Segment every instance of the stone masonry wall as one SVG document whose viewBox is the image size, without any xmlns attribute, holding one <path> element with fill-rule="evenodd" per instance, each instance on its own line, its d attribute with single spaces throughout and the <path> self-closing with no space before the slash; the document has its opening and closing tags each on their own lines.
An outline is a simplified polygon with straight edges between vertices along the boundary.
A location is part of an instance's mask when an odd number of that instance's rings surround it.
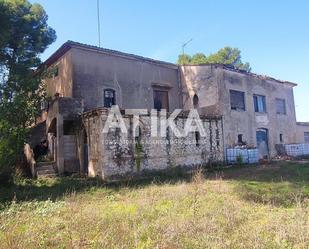
<svg viewBox="0 0 309 249">
<path fill-rule="evenodd" d="M 132 116 L 125 116 L 124 119 L 128 131 L 127 135 L 122 133 L 118 130 L 111 130 L 106 134 L 103 133 L 103 129 L 107 115 L 106 111 L 84 116 L 83 121 L 85 125 L 88 137 L 89 176 L 99 176 L 105 179 L 109 179 L 126 175 L 131 175 L 154 171 L 162 170 L 178 166 L 189 168 L 200 165 L 204 165 L 210 162 L 215 162 L 224 161 L 224 151 L 222 123 L 221 118 L 201 118 L 207 133 L 206 137 L 200 137 L 197 145 L 195 132 L 191 132 L 188 137 L 182 138 L 178 138 L 168 129 L 166 138 L 158 137 L 151 137 L 150 115 L 140 116 L 141 129 L 140 127 L 141 135 L 137 138 L 133 138 L 132 125 Z M 179 117 L 175 123 L 180 127 L 184 128 L 185 118 Z"/>
</svg>

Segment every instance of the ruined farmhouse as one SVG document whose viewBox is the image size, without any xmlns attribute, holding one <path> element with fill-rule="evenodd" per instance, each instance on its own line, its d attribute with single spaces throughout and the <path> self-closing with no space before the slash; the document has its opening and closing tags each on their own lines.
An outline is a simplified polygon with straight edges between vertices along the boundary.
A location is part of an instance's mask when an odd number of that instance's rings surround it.
<svg viewBox="0 0 309 249">
<path fill-rule="evenodd" d="M 215 162 L 224 162 L 226 158 L 226 149 L 238 146 L 245 146 L 259 149 L 259 158 L 271 158 L 278 154 L 278 145 L 309 142 L 309 123 L 296 123 L 295 108 L 293 90 L 295 83 L 280 80 L 239 70 L 223 65 L 214 64 L 208 65 L 186 65 L 182 66 L 121 52 L 68 41 L 43 63 L 47 68 L 52 69 L 53 74 L 51 78 L 46 79 L 48 102 L 42 106 L 42 115 L 37 126 L 33 128 L 32 136 L 25 150 L 28 159 L 32 164 L 33 174 L 37 171 L 37 164 L 31 157 L 39 143 L 45 143 L 50 163 L 44 165 L 46 171 L 50 173 L 50 165 L 60 174 L 77 173 L 109 179 L 129 174 L 166 169 L 170 167 L 188 167 Z M 170 131 L 165 137 L 154 138 L 150 135 L 150 109 L 166 109 L 170 114 L 176 109 L 183 109 L 182 113 L 175 121 L 177 125 L 183 126 L 188 111 L 194 108 L 198 111 L 207 132 L 207 137 L 200 137 L 198 133 L 194 132 L 185 138 L 178 138 Z M 130 109 L 148 109 L 149 113 L 140 117 L 139 138 L 134 137 L 131 129 L 125 138 L 132 143 L 121 143 L 123 134 L 116 130 L 104 135 L 102 130 L 112 105 L 118 105 L 121 110 Z M 124 115 L 126 126 L 132 127 L 132 115 Z"/>
</svg>

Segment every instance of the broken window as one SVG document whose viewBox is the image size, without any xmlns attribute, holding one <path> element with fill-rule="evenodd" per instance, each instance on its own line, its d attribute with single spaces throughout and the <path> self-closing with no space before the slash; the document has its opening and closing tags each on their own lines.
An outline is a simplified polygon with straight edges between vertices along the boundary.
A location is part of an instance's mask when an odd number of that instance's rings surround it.
<svg viewBox="0 0 309 249">
<path fill-rule="evenodd" d="M 154 90 L 153 95 L 154 93 L 154 109 L 158 110 L 156 111 L 161 111 L 161 109 L 167 109 L 165 110 L 169 111 L 168 96 L 168 91 L 160 90 Z"/>
<path fill-rule="evenodd" d="M 259 95 L 255 95 L 253 96 L 254 100 L 254 104 L 255 112 L 264 113 L 266 112 L 266 97 L 264 96 Z"/>
<path fill-rule="evenodd" d="M 284 114 L 285 116 L 286 112 L 286 104 L 284 99 L 278 99 L 277 97 L 276 102 L 276 110 L 277 114 Z"/>
<path fill-rule="evenodd" d="M 199 103 L 199 99 L 197 95 L 195 94 L 193 97 L 193 104 L 194 108 L 198 108 Z"/>
<path fill-rule="evenodd" d="M 304 139 L 305 143 L 309 143 L 309 132 L 304 132 Z"/>
<path fill-rule="evenodd" d="M 230 90 L 230 95 L 231 109 L 234 110 L 240 110 L 245 111 L 245 93 L 243 92 L 232 90 Z"/>
<path fill-rule="evenodd" d="M 116 101 L 115 100 L 115 91 L 111 89 L 105 89 L 104 92 L 104 107 L 107 107 L 108 108 L 114 105 L 115 105 Z"/>
</svg>

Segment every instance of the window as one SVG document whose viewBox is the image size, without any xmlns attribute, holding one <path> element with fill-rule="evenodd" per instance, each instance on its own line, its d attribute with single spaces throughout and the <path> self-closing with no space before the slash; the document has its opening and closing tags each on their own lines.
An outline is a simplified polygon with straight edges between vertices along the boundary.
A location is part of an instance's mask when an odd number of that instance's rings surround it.
<svg viewBox="0 0 309 249">
<path fill-rule="evenodd" d="M 53 76 L 54 78 L 58 76 L 59 74 L 59 68 L 60 67 L 56 66 L 55 67 L 51 69 L 52 78 Z"/>
<path fill-rule="evenodd" d="M 195 94 L 193 97 L 193 104 L 194 108 L 197 108 L 199 103 L 199 99 L 197 95 Z"/>
<path fill-rule="evenodd" d="M 138 133 L 137 134 L 133 134 L 135 138 L 135 142 L 136 144 L 140 144 L 141 142 L 141 140 L 142 132 L 140 127 L 138 127 Z"/>
<path fill-rule="evenodd" d="M 216 129 L 216 142 L 218 149 L 220 145 L 220 134 L 219 129 Z"/>
<path fill-rule="evenodd" d="M 243 144 L 244 144 L 243 140 L 243 136 L 244 135 L 240 134 L 238 136 L 238 144 L 242 145 Z"/>
<path fill-rule="evenodd" d="M 276 99 L 276 110 L 277 114 L 284 114 L 285 116 L 286 112 L 286 104 L 284 99 Z"/>
<path fill-rule="evenodd" d="M 259 95 L 255 95 L 253 96 L 254 100 L 254 106 L 255 112 L 261 113 L 265 113 L 266 111 L 266 97 L 264 96 Z"/>
<path fill-rule="evenodd" d="M 197 131 L 195 131 L 195 135 L 196 145 L 198 148 L 200 144 L 200 133 Z"/>
<path fill-rule="evenodd" d="M 114 105 L 115 105 L 116 101 L 115 100 L 115 91 L 111 89 L 105 89 L 104 92 L 104 107 L 108 107 L 108 108 Z"/>
<path fill-rule="evenodd" d="M 280 136 L 280 143 L 283 143 L 283 134 L 280 134 L 279 138 Z"/>
<path fill-rule="evenodd" d="M 230 95 L 231 109 L 234 110 L 241 110 L 245 111 L 245 96 L 244 92 L 237 91 L 231 90 L 230 91 Z"/>
<path fill-rule="evenodd" d="M 304 132 L 304 139 L 305 143 L 309 143 L 309 132 Z"/>
<path fill-rule="evenodd" d="M 154 109 L 158 110 L 156 111 L 161 111 L 161 109 L 166 109 L 167 111 L 169 110 L 168 97 L 168 91 L 160 90 L 154 90 L 153 95 L 154 93 Z"/>
</svg>

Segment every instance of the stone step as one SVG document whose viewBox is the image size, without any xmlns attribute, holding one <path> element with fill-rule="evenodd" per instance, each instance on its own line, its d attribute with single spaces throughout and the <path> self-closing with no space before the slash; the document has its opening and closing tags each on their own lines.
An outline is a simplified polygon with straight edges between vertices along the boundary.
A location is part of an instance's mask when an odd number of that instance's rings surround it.
<svg viewBox="0 0 309 249">
<path fill-rule="evenodd" d="M 39 174 L 38 172 L 37 177 L 40 178 L 52 178 L 57 177 L 57 174 L 56 173 L 44 174 Z"/>
<path fill-rule="evenodd" d="M 57 175 L 57 173 L 54 167 L 54 162 L 41 162 L 37 164 L 37 168 L 36 169 L 38 178 L 47 177 L 56 177 Z"/>
<path fill-rule="evenodd" d="M 46 166 L 41 166 L 37 167 L 37 170 L 43 170 L 54 169 L 53 165 L 44 165 Z"/>
<path fill-rule="evenodd" d="M 37 162 L 37 167 L 48 166 L 48 165 L 52 165 L 56 163 L 55 161 L 49 161 L 45 162 Z"/>
<path fill-rule="evenodd" d="M 54 169 L 37 169 L 37 172 L 41 174 L 45 174 L 56 173 Z"/>
</svg>

